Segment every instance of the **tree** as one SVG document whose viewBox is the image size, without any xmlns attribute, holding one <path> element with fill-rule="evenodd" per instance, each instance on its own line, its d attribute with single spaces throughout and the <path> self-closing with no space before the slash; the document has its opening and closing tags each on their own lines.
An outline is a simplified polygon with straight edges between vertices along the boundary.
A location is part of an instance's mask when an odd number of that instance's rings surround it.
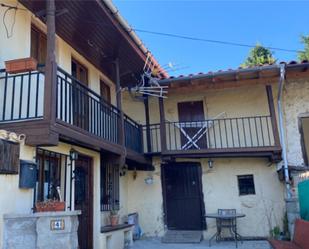
<svg viewBox="0 0 309 249">
<path fill-rule="evenodd" d="M 273 56 L 273 53 L 268 49 L 259 44 L 257 44 L 250 52 L 244 63 L 241 65 L 242 67 L 257 66 L 267 64 L 272 64 L 276 62 L 276 60 Z"/>
<path fill-rule="evenodd" d="M 309 35 L 307 36 L 303 36 L 305 35 L 301 36 L 301 41 L 304 45 L 304 50 L 299 52 L 298 55 L 299 60 L 301 61 L 305 60 L 309 60 Z"/>
</svg>

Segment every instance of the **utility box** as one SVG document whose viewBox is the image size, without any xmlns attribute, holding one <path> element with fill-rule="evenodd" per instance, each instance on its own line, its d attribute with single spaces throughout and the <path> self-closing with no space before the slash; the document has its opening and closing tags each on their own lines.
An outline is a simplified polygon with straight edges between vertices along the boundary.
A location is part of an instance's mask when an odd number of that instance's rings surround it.
<svg viewBox="0 0 309 249">
<path fill-rule="evenodd" d="M 20 160 L 20 167 L 19 184 L 19 188 L 35 188 L 36 183 L 37 179 L 37 165 L 35 162 L 23 160 Z"/>
</svg>

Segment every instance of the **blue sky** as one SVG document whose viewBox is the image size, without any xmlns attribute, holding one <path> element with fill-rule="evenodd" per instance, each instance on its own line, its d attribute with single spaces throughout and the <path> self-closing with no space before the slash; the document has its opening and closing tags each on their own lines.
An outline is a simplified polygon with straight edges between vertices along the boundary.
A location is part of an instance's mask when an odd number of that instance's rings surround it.
<svg viewBox="0 0 309 249">
<path fill-rule="evenodd" d="M 155 1 L 147 0 L 113 0 L 114 3 L 120 11 L 123 17 L 135 28 L 153 31 L 177 34 L 196 37 L 255 45 L 258 42 L 266 46 L 276 47 L 299 50 L 303 48 L 300 39 L 300 34 L 309 34 L 309 1 L 212 1 L 172 0 L 168 1 L 160 0 Z M 244 60 L 249 52 L 249 48 L 238 47 L 165 37 L 142 33 L 138 33 L 139 36 L 162 65 L 172 62 L 187 68 L 169 73 L 176 75 L 229 69 L 238 67 Z M 296 60 L 296 53 L 274 51 L 276 58 L 280 61 Z"/>
</svg>

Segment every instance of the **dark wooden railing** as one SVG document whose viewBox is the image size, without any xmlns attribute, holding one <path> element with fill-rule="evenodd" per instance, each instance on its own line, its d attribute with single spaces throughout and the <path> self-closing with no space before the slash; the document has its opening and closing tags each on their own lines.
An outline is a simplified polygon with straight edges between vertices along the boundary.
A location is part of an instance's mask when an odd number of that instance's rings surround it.
<svg viewBox="0 0 309 249">
<path fill-rule="evenodd" d="M 84 84 L 60 68 L 58 68 L 57 79 L 57 119 L 69 124 L 76 126 L 92 134 L 114 143 L 119 143 L 120 110 L 106 101 L 99 95 Z M 124 114 L 125 146 L 137 152 L 142 153 L 142 133 L 140 125 L 128 116 Z"/>
<path fill-rule="evenodd" d="M 151 124 L 148 126 L 144 125 L 143 128 L 143 134 L 144 148 L 144 152 L 147 153 L 157 153 L 161 152 L 161 141 L 160 124 Z M 150 141 L 148 141 L 147 140 L 147 132 L 149 132 L 149 136 L 148 136 Z M 148 142 L 149 142 L 149 146 L 148 143 Z"/>
<path fill-rule="evenodd" d="M 229 118 L 187 122 L 165 122 L 166 130 L 166 140 L 167 150 L 171 151 L 176 150 L 191 150 L 214 149 L 245 148 L 253 148 L 270 147 L 275 146 L 271 116 L 258 116 L 256 117 L 251 117 Z M 160 128 L 160 124 L 153 124 L 149 126 L 150 136 L 151 153 L 156 153 L 161 151 Z M 144 138 L 146 135 L 147 127 L 144 127 Z M 149 153 L 146 147 L 145 151 Z"/>
<path fill-rule="evenodd" d="M 125 143 L 126 147 L 131 149 L 137 152 L 142 153 L 144 152 L 143 147 L 143 137 L 142 126 L 126 115 L 124 115 L 124 123 L 125 139 Z"/>
<path fill-rule="evenodd" d="M 12 122 L 43 118 L 44 88 L 44 74 L 39 71 L 34 71 L 23 73 L 13 74 L 9 74 L 4 70 L 0 70 L 0 122 Z"/>
<path fill-rule="evenodd" d="M 100 95 L 90 89 L 84 84 L 58 67 L 57 78 L 57 109 L 56 118 L 68 124 L 70 124 L 113 143 L 119 143 L 119 138 L 118 129 L 120 122 L 120 111 L 115 107 L 103 100 Z"/>
</svg>

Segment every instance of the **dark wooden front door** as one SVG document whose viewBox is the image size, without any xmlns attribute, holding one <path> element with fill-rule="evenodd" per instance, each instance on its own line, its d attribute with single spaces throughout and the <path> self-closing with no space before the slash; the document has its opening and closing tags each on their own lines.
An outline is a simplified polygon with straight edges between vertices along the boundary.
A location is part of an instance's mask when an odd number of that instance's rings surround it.
<svg viewBox="0 0 309 249">
<path fill-rule="evenodd" d="M 193 163 L 188 162 L 184 163 L 178 163 L 162 164 L 162 177 L 164 201 L 165 215 L 166 215 L 165 219 L 168 229 L 173 230 L 201 230 L 205 229 L 205 221 L 204 217 L 205 211 L 204 206 L 201 177 L 201 167 L 199 163 Z"/>
<path fill-rule="evenodd" d="M 93 200 L 92 167 L 92 160 L 90 157 L 79 155 L 79 159 L 75 161 L 75 169 L 74 173 L 75 181 L 75 210 L 81 210 L 82 214 L 79 217 L 78 239 L 79 243 L 79 249 L 91 249 L 94 247 L 92 246 L 93 236 L 92 230 L 93 224 Z"/>
<path fill-rule="evenodd" d="M 189 102 L 184 102 L 178 103 L 178 108 L 179 122 L 185 122 L 182 125 L 183 129 L 190 138 L 193 138 L 202 127 L 206 123 L 202 122 L 205 118 L 204 114 L 203 101 L 193 101 Z M 196 146 L 192 143 L 188 142 L 188 138 L 181 132 L 181 144 L 184 149 L 198 149 L 198 148 L 202 149 L 207 147 L 207 142 L 205 133 L 200 139 L 199 136 L 201 135 L 197 135 L 193 140 L 196 141 Z M 203 134 L 204 129 L 198 134 Z"/>
</svg>

